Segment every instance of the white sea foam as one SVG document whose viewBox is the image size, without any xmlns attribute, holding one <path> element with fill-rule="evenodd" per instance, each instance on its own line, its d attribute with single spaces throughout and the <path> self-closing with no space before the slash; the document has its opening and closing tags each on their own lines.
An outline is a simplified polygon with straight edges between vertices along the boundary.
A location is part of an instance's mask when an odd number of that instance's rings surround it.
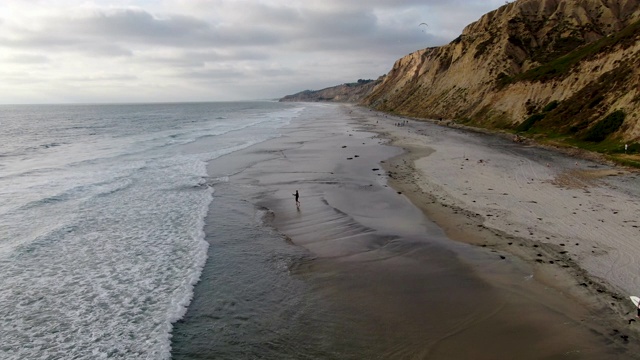
<svg viewBox="0 0 640 360">
<path fill-rule="evenodd" d="M 213 113 L 210 121 L 166 123 L 156 128 L 134 124 L 130 130 L 113 127 L 112 131 L 89 136 L 80 136 L 74 141 L 20 153 L 24 162 L 9 158 L 0 174 L 0 315 L 0 359 L 68 358 L 165 359 L 170 357 L 171 324 L 184 315 L 205 262 L 208 244 L 204 239 L 204 221 L 215 188 L 206 184 L 206 161 L 226 155 L 278 135 L 275 130 L 299 114 L 302 108 L 268 109 L 252 109 L 235 112 L 232 106 L 221 119 Z M 197 153 L 183 153 L 179 146 L 204 137 L 211 138 L 209 150 Z M 43 139 L 43 143 L 57 143 L 58 139 Z M 141 121 L 153 120 L 142 116 Z"/>
</svg>

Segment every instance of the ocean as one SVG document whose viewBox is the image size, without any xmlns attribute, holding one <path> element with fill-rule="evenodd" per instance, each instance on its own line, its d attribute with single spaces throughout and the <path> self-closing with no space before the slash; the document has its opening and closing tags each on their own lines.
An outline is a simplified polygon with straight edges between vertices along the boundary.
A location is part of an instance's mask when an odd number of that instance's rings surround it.
<svg viewBox="0 0 640 360">
<path fill-rule="evenodd" d="M 371 130 L 380 122 L 397 120 L 355 106 L 258 101 L 224 103 L 0 106 L 0 359 L 187 359 L 453 359 L 626 358 L 630 355 L 584 320 L 592 315 L 534 279 L 531 266 L 510 255 L 452 241 L 401 192 L 388 186 L 388 178 L 403 176 L 401 152 Z M 446 129 L 426 122 L 423 130 L 439 133 Z M 296 207 L 292 194 L 300 189 L 301 205 Z"/>
<path fill-rule="evenodd" d="M 253 102 L 98 105 L 0 105 L 0 275 L 0 359 L 170 359 L 172 324 L 183 318 L 207 258 L 209 243 L 204 240 L 205 217 L 214 200 L 216 185 L 226 180 L 207 178 L 207 162 L 281 135 L 279 130 L 303 111 L 302 105 L 261 101 Z M 229 223 L 223 212 L 218 212 L 220 223 Z"/>
</svg>

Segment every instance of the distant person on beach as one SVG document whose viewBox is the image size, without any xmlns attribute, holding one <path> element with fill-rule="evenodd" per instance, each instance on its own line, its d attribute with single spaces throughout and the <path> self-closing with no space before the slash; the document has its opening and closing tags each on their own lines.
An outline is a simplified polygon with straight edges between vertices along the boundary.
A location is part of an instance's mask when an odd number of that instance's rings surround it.
<svg viewBox="0 0 640 360">
<path fill-rule="evenodd" d="M 297 189 L 294 195 L 293 193 L 293 195 L 295 198 L 296 206 L 298 207 L 300 206 L 299 197 L 299 193 Z"/>
</svg>

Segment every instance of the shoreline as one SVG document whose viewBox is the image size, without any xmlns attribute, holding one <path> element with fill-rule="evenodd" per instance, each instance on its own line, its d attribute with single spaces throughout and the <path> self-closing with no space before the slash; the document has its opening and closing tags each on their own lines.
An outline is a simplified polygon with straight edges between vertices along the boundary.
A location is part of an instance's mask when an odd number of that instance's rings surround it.
<svg viewBox="0 0 640 360">
<path fill-rule="evenodd" d="M 181 334 L 177 355 L 220 357 L 234 353 L 263 358 L 394 359 L 413 357 L 436 359 L 466 358 L 483 359 L 534 359 L 555 357 L 589 359 L 636 358 L 637 338 L 621 325 L 615 332 L 610 320 L 539 281 L 539 274 L 532 275 L 530 262 L 509 254 L 487 241 L 497 235 L 484 224 L 480 235 L 473 226 L 481 225 L 482 219 L 468 219 L 473 212 L 443 203 L 444 194 L 419 187 L 413 180 L 424 158 L 432 158 L 439 153 L 419 140 L 411 151 L 390 143 L 372 128 L 393 130 L 393 118 L 380 121 L 380 117 L 362 110 L 333 105 L 309 105 L 300 119 L 283 129 L 282 136 L 208 163 L 208 172 L 220 202 L 211 207 L 205 231 L 210 245 L 210 255 L 192 302 L 175 335 Z M 299 189 L 301 206 L 296 206 L 292 193 Z M 234 220 L 222 224 L 214 222 L 231 214 Z M 423 206 L 433 209 L 431 219 Z"/>
<path fill-rule="evenodd" d="M 515 256 L 531 265 L 537 280 L 590 309 L 594 319 L 605 322 L 614 335 L 621 330 L 626 334 L 619 333 L 625 343 L 631 334 L 636 340 L 640 338 L 640 331 L 635 320 L 635 310 L 628 297 L 632 290 L 615 284 L 603 276 L 594 275 L 588 265 L 595 258 L 614 248 L 615 244 L 605 241 L 593 242 L 592 257 L 573 250 L 579 246 L 580 236 L 573 239 L 547 231 L 544 238 L 532 236 L 543 229 L 544 225 L 535 227 L 512 220 L 523 214 L 510 214 L 522 209 L 510 209 L 495 199 L 500 196 L 492 196 L 480 206 L 473 206 L 485 196 L 472 185 L 463 191 L 461 186 L 450 186 L 429 176 L 442 168 L 442 158 L 431 161 L 433 154 L 450 148 L 422 142 L 426 132 L 439 128 L 443 131 L 458 131 L 463 133 L 462 137 L 493 137 L 499 141 L 510 143 L 503 135 L 457 127 L 451 127 L 435 122 L 390 115 L 365 108 L 353 106 L 354 112 L 364 115 L 361 120 L 366 130 L 378 133 L 381 137 L 389 140 L 389 144 L 405 151 L 382 165 L 390 174 L 389 185 L 403 194 L 430 219 L 440 226 L 450 239 Z M 516 146 L 532 148 L 536 151 L 552 152 L 556 156 L 580 161 L 580 169 L 568 168 L 566 164 L 554 163 L 554 173 L 549 175 L 556 181 L 544 180 L 548 185 L 563 189 L 581 191 L 588 197 L 590 189 L 611 186 L 597 181 L 607 176 L 625 176 L 635 179 L 638 172 L 604 163 L 599 157 L 588 154 L 571 154 L 565 151 L 527 144 L 512 144 Z M 447 167 L 461 170 L 453 174 L 464 177 L 464 169 L 492 166 L 496 161 L 490 160 L 492 154 L 474 154 L 461 152 L 459 161 Z M 510 180 L 499 173 L 505 171 L 504 164 L 490 167 L 497 173 L 483 172 L 482 185 L 492 184 L 514 190 L 506 184 Z M 505 224 L 496 225 L 496 221 L 489 220 L 507 216 L 507 224 L 513 231 L 505 231 Z M 598 160 L 600 166 L 586 165 L 582 162 Z M 374 114 L 375 124 L 366 113 Z M 394 126 L 399 122 L 407 121 L 406 125 Z M 629 210 L 627 215 L 631 218 L 635 211 Z M 613 220 L 608 216 L 602 223 Z M 502 196 L 513 196 L 503 191 Z M 637 198 L 631 204 L 638 206 Z M 470 179 L 479 174 L 476 170 Z M 585 228 L 594 223 L 584 223 Z M 571 198 L 580 198 L 572 193 Z M 640 259 L 640 248 L 636 256 Z M 484 191 L 494 191 L 491 187 Z M 634 230 L 637 225 L 629 225 Z M 433 166 L 440 161 L 440 166 Z M 622 211 L 611 211 L 616 214 Z"/>
<path fill-rule="evenodd" d="M 414 339 L 412 346 L 425 346 L 428 352 L 447 349 L 445 359 L 468 346 L 477 350 L 477 358 L 509 358 L 518 349 L 532 349 L 532 344 L 563 338 L 574 338 L 576 348 L 587 358 L 611 358 L 603 353 L 611 350 L 628 357 L 637 352 L 640 335 L 630 327 L 624 327 L 612 310 L 622 314 L 627 306 L 623 299 L 616 310 L 604 296 L 592 296 L 594 291 L 604 288 L 585 279 L 587 287 L 575 286 L 573 295 L 566 294 L 577 274 L 565 271 L 539 271 L 536 265 L 540 253 L 555 263 L 556 247 L 526 241 L 516 242 L 518 237 L 506 235 L 486 224 L 470 210 L 439 200 L 445 193 L 419 187 L 413 192 L 409 186 L 399 186 L 403 177 L 408 179 L 420 173 L 406 166 L 422 159 L 433 159 L 439 149 L 425 146 L 421 138 L 404 137 L 404 143 L 390 142 L 394 130 L 404 131 L 408 127 L 393 127 L 394 118 L 383 120 L 380 128 L 380 115 L 348 106 L 336 106 L 335 114 L 295 128 L 294 133 L 301 134 L 311 131 L 314 136 L 292 137 L 295 147 L 282 153 L 284 158 L 260 165 L 243 176 L 275 190 L 257 204 L 273 211 L 272 225 L 294 245 L 303 247 L 316 256 L 291 274 L 309 279 L 322 278 L 321 292 L 329 291 L 334 301 L 360 302 L 362 296 L 374 296 L 380 298 L 368 306 L 348 311 L 367 314 L 365 318 L 374 318 L 384 314 L 388 318 L 388 326 L 402 332 L 428 322 L 444 324 L 461 315 L 474 320 L 461 328 L 451 329 L 456 336 L 441 338 L 429 345 L 420 345 L 424 340 Z M 487 307 L 479 313 L 462 315 L 461 304 L 451 298 L 435 300 L 430 286 L 450 294 L 470 292 L 465 297 L 476 298 L 478 308 Z M 421 257 L 415 258 L 410 254 L 428 252 L 425 248 L 443 246 L 453 257 L 448 260 Z M 437 273 L 450 266 L 459 267 L 459 275 L 449 275 L 441 279 L 432 277 L 432 263 L 439 263 Z M 522 254 L 529 254 L 530 258 L 510 256 L 505 242 L 522 246 Z M 296 212 L 291 206 L 292 194 L 300 186 L 302 205 Z M 468 281 L 484 283 L 463 291 L 458 284 Z M 567 257 L 563 264 L 578 273 L 581 269 Z M 411 315 L 390 315 L 404 307 L 412 309 Z M 523 328 L 516 338 L 506 330 L 515 326 Z M 442 308 L 421 321 L 429 307 Z M 368 289 L 362 294 L 352 295 L 351 287 Z M 469 242 L 469 234 L 477 235 L 478 224 L 484 231 Z M 548 344 L 556 351 L 568 344 Z M 508 355 L 493 353 L 501 345 Z M 380 137 L 381 129 L 388 130 L 389 136 Z M 383 298 L 374 295 L 385 288 Z M 329 129 L 331 135 L 316 137 Z M 552 328 L 563 323 L 570 328 Z M 293 186 L 290 192 L 281 186 Z M 531 277 L 529 267 L 536 269 Z M 415 167 L 423 171 L 423 163 Z M 477 222 L 468 222 L 475 217 Z"/>
</svg>

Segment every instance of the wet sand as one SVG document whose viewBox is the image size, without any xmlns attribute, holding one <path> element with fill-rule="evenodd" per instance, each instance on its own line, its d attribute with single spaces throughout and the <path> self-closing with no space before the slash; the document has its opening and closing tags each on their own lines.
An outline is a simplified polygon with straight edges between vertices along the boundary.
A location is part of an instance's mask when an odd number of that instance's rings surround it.
<svg viewBox="0 0 640 360">
<path fill-rule="evenodd" d="M 396 128 L 398 120 L 354 106 L 310 105 L 304 116 L 286 129 L 282 138 L 262 143 L 234 157 L 252 165 L 236 171 L 233 164 L 215 164 L 217 175 L 228 174 L 226 185 L 216 188 L 216 196 L 230 196 L 224 186 L 242 195 L 237 206 L 252 206 L 282 237 L 281 241 L 306 255 L 293 257 L 282 275 L 297 286 L 271 286 L 274 277 L 266 273 L 265 286 L 256 274 L 251 277 L 254 284 L 240 285 L 279 300 L 271 304 L 279 309 L 262 314 L 253 336 L 245 329 L 230 336 L 228 343 L 221 345 L 217 334 L 197 331 L 197 342 L 203 348 L 186 350 L 187 358 L 240 354 L 229 358 L 418 359 L 638 359 L 638 335 L 634 324 L 626 322 L 634 314 L 623 294 L 607 281 L 594 279 L 571 252 L 577 245 L 549 243 L 525 233 L 510 219 L 504 229 L 488 220 L 494 217 L 471 205 L 479 203 L 493 210 L 490 214 L 507 217 L 511 204 L 501 205 L 490 195 L 509 197 L 505 177 L 514 171 L 510 163 L 497 161 L 499 150 L 492 136 L 474 142 L 476 135 L 421 122 Z M 203 328 L 221 321 L 216 315 L 206 314 L 210 306 L 201 305 Z M 246 291 L 238 296 L 248 309 L 262 306 L 246 296 Z M 555 154 L 534 150 L 534 157 L 555 159 Z M 485 160 L 505 168 L 486 172 Z M 234 270 L 239 280 L 251 261 Z M 532 233 L 554 231 L 538 224 Z M 196 288 L 195 304 L 207 297 Z M 270 237 L 255 256 L 278 239 Z M 301 205 L 297 207 L 292 193 L 299 190 Z M 243 322 L 257 321 L 247 314 L 239 314 Z M 446 169 L 450 167 L 470 169 L 465 174 Z M 239 250 L 240 258 L 251 251 L 252 247 Z M 219 355 L 221 346 L 236 347 Z M 530 156 L 516 151 L 515 159 Z M 244 353 L 238 349 L 255 348 L 254 352 Z M 450 149 L 465 149 L 460 156 Z M 458 197 L 469 196 L 469 202 L 459 201 Z"/>
<path fill-rule="evenodd" d="M 367 116 L 366 110 L 344 107 L 328 114 L 336 118 L 321 117 L 298 124 L 284 139 L 271 143 L 269 151 L 281 151 L 282 157 L 258 164 L 235 178 L 272 190 L 262 199 L 255 199 L 256 203 L 269 209 L 273 216 L 273 225 L 296 245 L 309 250 L 315 259 L 296 268 L 293 274 L 307 279 L 318 292 L 325 294 L 336 307 L 335 317 L 348 315 L 345 323 L 374 350 L 369 354 L 382 358 L 414 358 L 447 359 L 471 356 L 476 359 L 573 357 L 580 358 L 629 357 L 626 328 L 616 329 L 600 321 L 608 317 L 591 303 L 576 305 L 575 298 L 562 294 L 564 285 L 551 287 L 565 272 L 547 272 L 548 282 L 537 281 L 542 275 L 529 262 L 536 259 L 512 257 L 506 248 L 469 246 L 451 241 L 449 236 L 471 243 L 487 242 L 492 244 L 500 239 L 516 241 L 498 232 L 487 230 L 487 234 L 478 234 L 476 223 L 458 223 L 456 233 L 447 228 L 461 219 L 468 220 L 469 216 L 442 212 L 437 209 L 426 213 L 439 220 L 437 225 L 424 216 L 422 203 L 423 189 L 413 191 L 408 187 L 413 183 L 397 180 L 417 176 L 416 167 L 402 165 L 431 152 L 418 143 L 414 150 L 402 155 L 399 149 L 382 145 L 385 141 L 374 133 L 358 131 L 363 122 L 371 126 L 380 118 Z M 296 208 L 292 193 L 300 190 L 302 206 Z M 568 272 L 563 281 L 570 282 L 574 273 Z M 493 187 L 501 188 L 501 179 L 497 177 Z"/>
<path fill-rule="evenodd" d="M 640 173 L 635 169 L 622 168 L 605 163 L 596 155 L 570 150 L 546 149 L 536 145 L 515 143 L 504 136 L 436 121 L 424 121 L 372 112 L 368 109 L 355 107 L 353 111 L 367 129 L 377 132 L 406 151 L 387 163 L 385 168 L 393 174 L 389 184 L 406 194 L 424 213 L 444 230 L 449 238 L 515 256 L 531 266 L 533 278 L 540 283 L 554 289 L 581 306 L 585 306 L 591 314 L 585 322 L 601 325 L 612 338 L 620 337 L 627 343 L 637 343 L 639 329 L 635 310 L 628 297 L 638 293 L 640 287 L 637 263 L 640 259 L 640 221 L 636 217 L 640 209 Z"/>
</svg>

